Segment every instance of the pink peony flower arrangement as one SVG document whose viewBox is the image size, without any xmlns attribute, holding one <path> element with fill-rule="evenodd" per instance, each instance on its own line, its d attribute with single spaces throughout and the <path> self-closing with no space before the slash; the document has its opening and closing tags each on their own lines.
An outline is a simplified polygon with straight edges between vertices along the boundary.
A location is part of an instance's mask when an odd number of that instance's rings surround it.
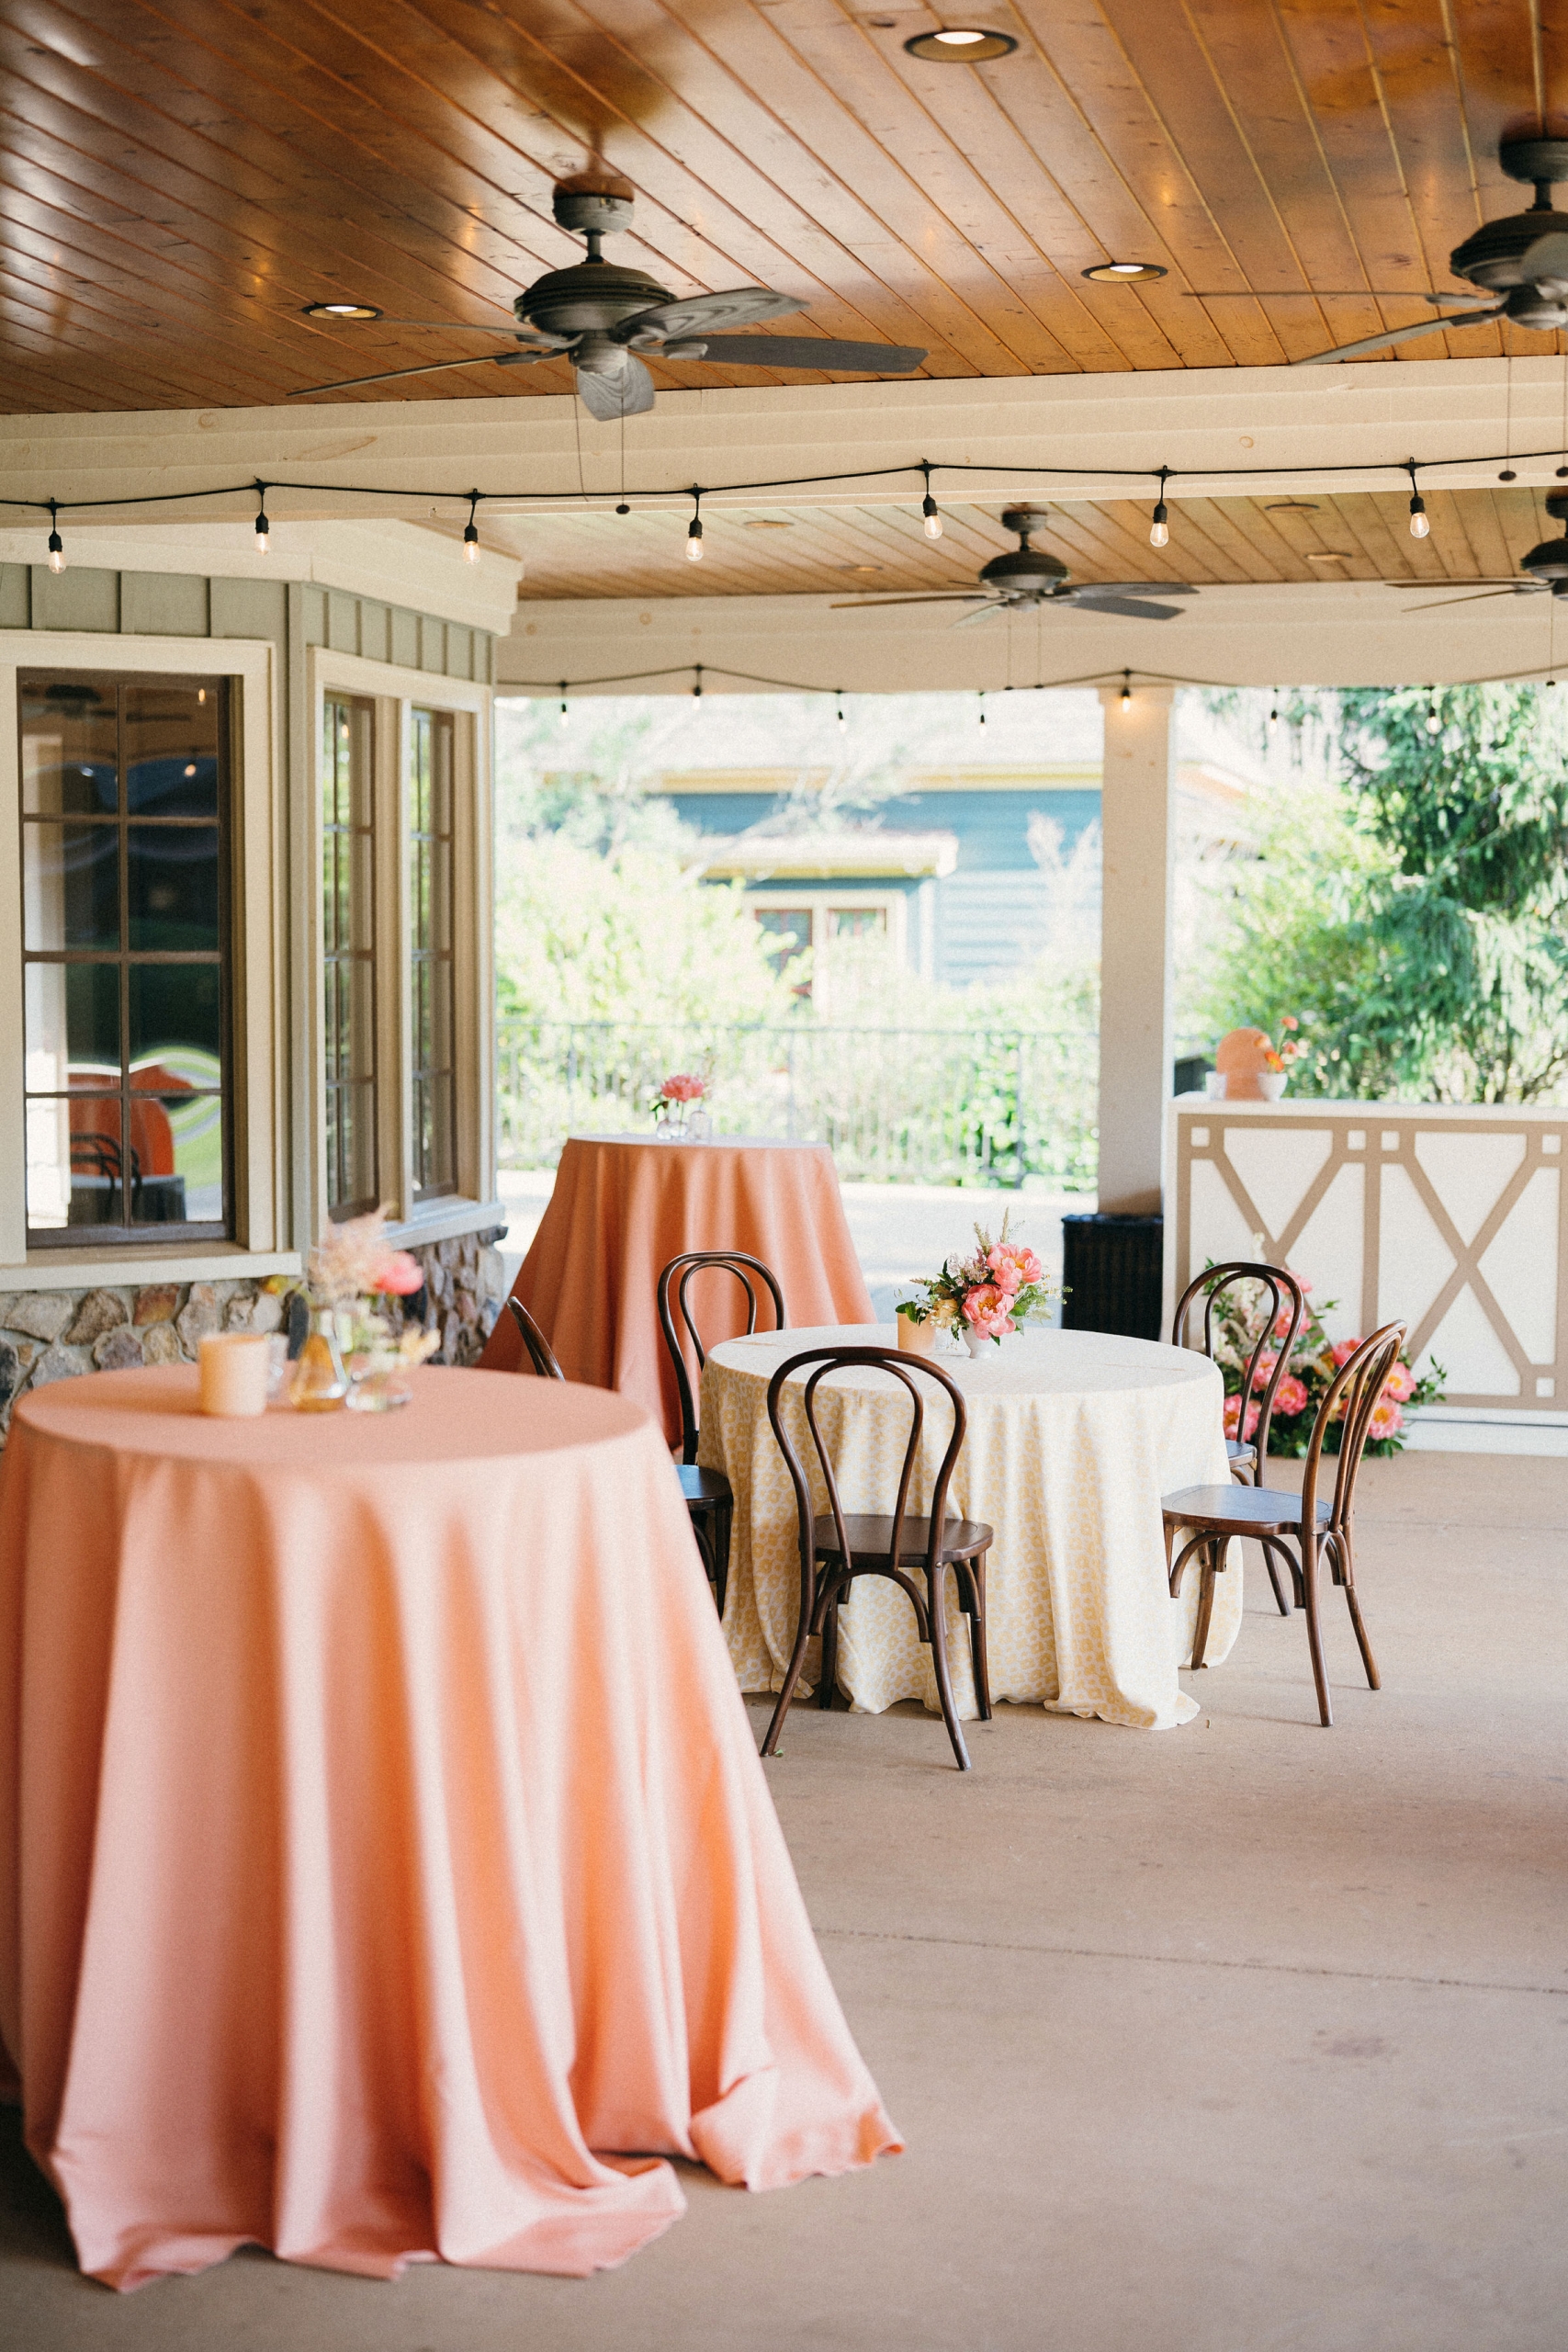
<svg viewBox="0 0 1568 2352">
<path fill-rule="evenodd" d="M 1309 1304 L 1295 1346 L 1277 1389 L 1269 1431 L 1269 1452 L 1287 1456 L 1304 1454 L 1321 1403 L 1333 1379 L 1362 1344 L 1359 1337 L 1330 1341 L 1317 1309 Z M 1259 1335 L 1258 1318 L 1267 1295 L 1259 1288 L 1249 1303 L 1246 1291 L 1234 1288 L 1223 1294 L 1215 1308 L 1216 1355 L 1226 1382 L 1225 1433 L 1234 1438 L 1241 1419 L 1239 1393 L 1252 1350 Z M 1405 1423 L 1404 1407 L 1441 1400 L 1447 1374 L 1436 1363 L 1421 1376 L 1402 1358 L 1389 1374 L 1370 1419 L 1368 1451 L 1385 1455 L 1402 1451 Z M 1278 1351 L 1264 1350 L 1254 1380 L 1255 1396 L 1247 1408 L 1245 1436 L 1251 1439 L 1261 1409 L 1258 1399 L 1276 1368 Z M 1325 1439 L 1326 1452 L 1339 1451 L 1341 1415 L 1337 1408 Z M 1276 1317 L 1270 1337 L 1282 1341 L 1289 1332 L 1289 1310 Z M 1321 1312 L 1333 1314 L 1335 1302 L 1328 1301 Z"/>
<path fill-rule="evenodd" d="M 1056 1286 L 1046 1280 L 1038 1257 L 1031 1249 L 1010 1238 L 1010 1211 L 995 1243 L 980 1225 L 975 1227 L 976 1248 L 951 1255 L 937 1276 L 916 1285 L 921 1295 L 899 1305 L 897 1313 L 913 1324 L 933 1322 L 937 1329 L 973 1335 L 973 1344 L 988 1339 L 998 1342 L 1024 1321 L 1047 1310 L 1056 1295 Z"/>
<path fill-rule="evenodd" d="M 385 1204 L 367 1216 L 329 1225 L 310 1254 L 305 1286 L 313 1305 L 338 1306 L 372 1295 L 412 1295 L 423 1286 L 424 1272 L 411 1253 L 389 1247 L 385 1227 L 390 1211 Z"/>
<path fill-rule="evenodd" d="M 696 1073 L 672 1073 L 663 1080 L 652 1105 L 656 1110 L 670 1102 L 687 1103 L 704 1099 L 707 1091 L 705 1080 Z"/>
</svg>

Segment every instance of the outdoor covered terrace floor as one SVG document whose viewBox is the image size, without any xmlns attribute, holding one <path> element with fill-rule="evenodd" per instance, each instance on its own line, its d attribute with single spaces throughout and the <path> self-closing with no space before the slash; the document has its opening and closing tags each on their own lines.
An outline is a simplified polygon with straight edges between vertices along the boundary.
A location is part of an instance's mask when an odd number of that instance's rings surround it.
<svg viewBox="0 0 1568 2352">
<path fill-rule="evenodd" d="M 586 2281 L 423 2267 L 391 2288 L 243 2255 L 204 2275 L 118 2298 L 78 2275 L 60 2211 L 6 2120 L 0 2164 L 0 2340 L 38 2352 L 207 2352 L 217 2344 L 317 2352 L 587 2352 L 855 2346 L 867 2352 L 1116 2352 L 1155 2342 L 1194 2352 L 1543 2352 L 1560 2343 L 1568 2290 L 1568 1970 L 1563 1932 L 1568 1774 L 1560 1731 L 1568 1644 L 1561 1551 L 1568 1469 L 1561 1461 L 1423 1453 L 1365 1467 L 1360 1577 L 1386 1688 L 1358 1689 L 1348 1629 L 1330 1620 L 1337 1725 L 1314 1724 L 1303 1623 L 1278 1619 L 1260 1575 L 1230 1660 L 1193 1681 L 1208 1711 L 1186 1730 L 1147 1738 L 1019 1707 L 974 1730 L 976 1771 L 953 1771 L 939 1724 L 906 1708 L 876 1719 L 797 1709 L 770 1779 L 822 1945 L 855 2033 L 909 2146 L 869 2173 L 749 2199 L 688 2168 L 689 2217 L 622 2271 Z"/>
</svg>

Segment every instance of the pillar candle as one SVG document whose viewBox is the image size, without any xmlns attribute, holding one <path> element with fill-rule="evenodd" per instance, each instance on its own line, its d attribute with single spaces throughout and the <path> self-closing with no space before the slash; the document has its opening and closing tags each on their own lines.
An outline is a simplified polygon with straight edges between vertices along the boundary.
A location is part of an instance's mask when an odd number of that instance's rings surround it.
<svg viewBox="0 0 1568 2352">
<path fill-rule="evenodd" d="M 229 1333 L 204 1337 L 199 1345 L 200 1408 L 204 1413 L 227 1418 L 260 1417 L 266 1409 L 270 1368 L 269 1340 L 265 1334 Z"/>
</svg>

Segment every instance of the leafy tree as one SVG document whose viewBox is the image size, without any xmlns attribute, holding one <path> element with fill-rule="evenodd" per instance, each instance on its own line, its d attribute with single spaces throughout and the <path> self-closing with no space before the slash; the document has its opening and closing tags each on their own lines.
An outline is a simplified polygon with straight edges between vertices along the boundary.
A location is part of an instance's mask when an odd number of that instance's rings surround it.
<svg viewBox="0 0 1568 2352">
<path fill-rule="evenodd" d="M 1274 802 L 1256 867 L 1233 873 L 1236 917 L 1213 973 L 1207 1007 L 1216 1026 L 1254 1021 L 1278 1037 L 1287 1013 L 1301 1018 L 1303 1052 L 1292 1080 L 1297 1091 L 1378 1099 L 1397 1093 L 1450 1101 L 1532 1101 L 1551 1093 L 1568 1074 L 1568 777 L 1564 722 L 1537 688 L 1484 684 L 1438 691 L 1353 689 L 1318 701 L 1337 737 L 1341 785 L 1308 786 Z"/>
</svg>

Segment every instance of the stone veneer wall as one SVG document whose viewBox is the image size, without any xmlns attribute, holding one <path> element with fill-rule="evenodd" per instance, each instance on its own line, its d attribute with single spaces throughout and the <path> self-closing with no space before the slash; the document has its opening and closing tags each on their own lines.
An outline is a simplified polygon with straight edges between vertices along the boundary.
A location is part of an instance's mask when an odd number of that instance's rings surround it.
<svg viewBox="0 0 1568 2352">
<path fill-rule="evenodd" d="M 59 1379 L 137 1365 L 194 1361 L 201 1337 L 220 1330 L 268 1332 L 283 1328 L 287 1302 L 255 1279 L 119 1285 L 102 1283 L 78 1290 L 22 1291 L 0 1295 L 0 1438 L 18 1396 Z M 434 1361 L 463 1366 L 476 1363 L 505 1297 L 504 1268 L 492 1234 L 484 1232 L 426 1245 L 412 1251 L 425 1269 L 424 1321 L 439 1329 L 442 1342 Z"/>
</svg>

